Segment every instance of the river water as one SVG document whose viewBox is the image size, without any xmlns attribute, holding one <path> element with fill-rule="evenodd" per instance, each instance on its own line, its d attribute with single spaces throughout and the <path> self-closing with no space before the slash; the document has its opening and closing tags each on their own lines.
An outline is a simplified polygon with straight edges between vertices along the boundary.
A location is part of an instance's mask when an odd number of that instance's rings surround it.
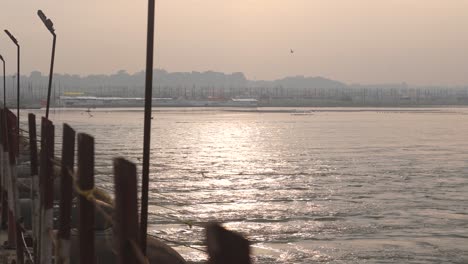
<svg viewBox="0 0 468 264">
<path fill-rule="evenodd" d="M 244 234 L 252 243 L 255 263 L 468 263 L 468 108 L 394 109 L 321 108 L 311 114 L 226 112 L 221 109 L 198 109 L 174 108 L 170 109 L 155 109 L 152 129 L 150 201 L 150 232 L 160 237 L 202 249 L 204 232 L 200 225 L 210 221 L 220 221 L 228 228 Z M 143 118 L 142 109 L 96 109 L 88 113 L 81 109 L 58 110 L 51 111 L 51 119 L 57 124 L 57 141 L 60 141 L 61 123 L 67 122 L 79 132 L 86 132 L 96 137 L 96 183 L 112 191 L 112 158 L 119 155 L 141 165 Z M 182 246 L 174 246 L 187 260 L 200 261 L 206 258 L 203 252 Z"/>
</svg>

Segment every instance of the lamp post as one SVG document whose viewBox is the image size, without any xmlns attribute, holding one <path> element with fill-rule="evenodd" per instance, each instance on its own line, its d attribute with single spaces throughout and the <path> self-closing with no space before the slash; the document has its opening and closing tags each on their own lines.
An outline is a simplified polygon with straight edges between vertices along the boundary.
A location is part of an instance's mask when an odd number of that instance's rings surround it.
<svg viewBox="0 0 468 264">
<path fill-rule="evenodd" d="M 17 122 L 18 130 L 17 128 L 18 144 L 20 143 L 19 138 L 20 114 L 20 68 L 20 47 L 17 40 L 16 39 L 9 31 L 5 29 L 4 31 L 10 38 L 17 47 Z"/>
<path fill-rule="evenodd" d="M 142 180 L 141 214 L 140 227 L 140 244 L 143 254 L 146 255 L 147 235 L 148 202 L 149 174 L 150 147 L 151 127 L 152 101 L 153 64 L 154 33 L 155 0 L 148 0 L 147 44 L 145 92 L 145 101 L 144 124 L 143 157 Z"/>
<path fill-rule="evenodd" d="M 38 10 L 37 14 L 43 22 L 46 27 L 53 36 L 53 41 L 52 50 L 51 61 L 49 77 L 48 89 L 47 98 L 46 113 L 46 117 L 48 120 L 50 104 L 51 88 L 53 76 L 54 62 L 55 57 L 56 37 L 55 30 L 53 26 L 53 22 L 48 18 L 45 15 L 41 10 Z"/>
<path fill-rule="evenodd" d="M 1 54 L 0 56 L 0 59 L 3 63 L 3 96 L 4 108 L 6 108 L 6 82 L 5 65 L 5 61 Z"/>
</svg>

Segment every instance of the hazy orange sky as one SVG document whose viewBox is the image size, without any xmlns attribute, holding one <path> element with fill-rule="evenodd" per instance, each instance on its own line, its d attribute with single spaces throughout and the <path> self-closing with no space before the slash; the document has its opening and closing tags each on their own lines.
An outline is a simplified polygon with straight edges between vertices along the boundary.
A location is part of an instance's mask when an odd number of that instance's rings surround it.
<svg viewBox="0 0 468 264">
<path fill-rule="evenodd" d="M 169 71 L 199 71 L 212 70 L 226 72 L 243 71 L 249 79 L 275 79 L 290 75 L 322 76 L 350 83 L 368 83 L 407 82 L 411 84 L 446 84 L 453 85 L 468 84 L 468 0 L 156 0 L 156 47 L 155 68 L 163 68 Z M 7 28 L 16 36 L 22 47 L 22 73 L 27 74 L 33 70 L 39 70 L 47 74 L 50 61 L 51 37 L 35 13 L 41 8 L 54 22 L 57 33 L 56 73 L 107 74 L 123 69 L 131 73 L 145 69 L 145 55 L 147 0 L 81 0 L 77 1 L 41 0 L 4 0 L 0 5 L 0 29 Z M 4 33 L 0 32 L 0 52 L 7 60 L 7 73 L 12 73 L 16 66 L 15 47 Z M 290 48 L 296 51 L 290 55 Z"/>
</svg>

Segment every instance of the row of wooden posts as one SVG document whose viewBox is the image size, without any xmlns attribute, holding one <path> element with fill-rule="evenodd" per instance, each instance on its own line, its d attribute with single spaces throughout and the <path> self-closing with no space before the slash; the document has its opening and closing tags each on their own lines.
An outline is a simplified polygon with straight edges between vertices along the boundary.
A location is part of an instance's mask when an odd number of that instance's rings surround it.
<svg viewBox="0 0 468 264">
<path fill-rule="evenodd" d="M 37 140 L 36 127 L 36 118 L 34 114 L 29 114 L 28 119 L 29 126 L 28 135 L 21 138 L 29 138 L 28 146 L 22 146 L 17 132 L 19 128 L 16 117 L 9 109 L 0 109 L 1 135 L 0 143 L 3 149 L 1 160 L 2 222 L 8 225 L 8 241 L 6 247 L 16 248 L 16 263 L 52 263 L 53 258 L 57 264 L 70 262 L 70 236 L 73 192 L 79 194 L 79 218 L 78 222 L 80 263 L 95 263 L 94 226 L 97 201 L 94 196 L 94 138 L 81 132 L 75 137 L 76 132 L 67 124 L 63 124 L 63 141 L 62 156 L 60 160 L 61 169 L 60 176 L 59 227 L 56 236 L 53 231 L 54 177 L 54 165 L 58 163 L 54 155 L 54 139 L 55 127 L 51 121 L 43 117 L 41 121 L 41 140 Z M 137 170 L 134 164 L 122 158 L 116 158 L 114 162 L 115 182 L 114 230 L 118 238 L 118 259 L 120 263 L 140 263 L 142 255 L 139 251 L 138 240 Z M 26 243 L 23 221 L 25 216 L 21 216 L 20 199 L 18 188 L 18 178 L 26 176 L 17 174 L 17 167 L 18 161 L 24 161 L 26 157 L 19 155 L 24 148 L 29 148 L 30 173 L 31 195 L 32 243 Z M 77 142 L 77 173 L 74 172 L 75 138 Z M 33 252 L 29 253 L 28 247 L 33 248 Z M 37 147 L 40 142 L 40 155 Z"/>
<path fill-rule="evenodd" d="M 16 117 L 8 108 L 0 109 L 0 161 L 1 223 L 8 226 L 8 240 L 5 247 L 16 248 L 16 262 L 20 264 L 27 263 L 36 263 L 45 264 L 54 263 L 61 264 L 70 263 L 72 206 L 73 194 L 78 194 L 78 238 L 79 263 L 95 264 L 95 213 L 106 214 L 106 209 L 112 209 L 112 216 L 106 215 L 112 222 L 114 237 L 114 245 L 118 263 L 149 263 L 139 246 L 139 236 L 137 174 L 136 165 L 122 158 L 114 158 L 114 202 L 105 202 L 96 198 L 96 189 L 94 185 L 94 138 L 86 133 L 77 133 L 67 124 L 63 124 L 63 134 L 61 158 L 59 160 L 54 154 L 55 125 L 49 120 L 42 116 L 40 141 L 36 132 L 36 115 L 28 114 L 28 130 L 20 137 L 19 128 Z M 207 250 L 212 264 L 225 263 L 250 263 L 248 242 L 243 238 L 216 225 L 210 225 L 207 229 Z M 59 180 L 60 184 L 58 227 L 56 234 L 54 230 L 54 166 L 60 168 Z M 32 235 L 29 240 L 24 225 L 27 217 L 31 218 Z M 31 188 L 26 198 L 20 196 L 19 188 L 21 184 Z M 24 215 L 21 206 L 23 200 L 29 201 L 28 213 Z M 75 173 L 75 142 L 77 146 L 77 164 Z M 24 163 L 31 169 L 24 173 Z M 17 166 L 22 166 L 23 170 L 19 171 Z"/>
</svg>

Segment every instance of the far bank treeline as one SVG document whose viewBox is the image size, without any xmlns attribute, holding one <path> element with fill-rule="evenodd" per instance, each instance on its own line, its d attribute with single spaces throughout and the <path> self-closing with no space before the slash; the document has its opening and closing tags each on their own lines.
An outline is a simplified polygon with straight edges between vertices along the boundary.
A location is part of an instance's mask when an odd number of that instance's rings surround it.
<svg viewBox="0 0 468 264">
<path fill-rule="evenodd" d="M 210 71 L 202 72 L 178 72 L 170 73 L 164 70 L 154 70 L 154 80 L 153 97 L 195 100 L 200 100 L 220 98 L 254 98 L 259 100 L 259 106 L 413 106 L 436 105 L 468 105 L 468 86 L 459 87 L 415 86 L 409 86 L 405 83 L 391 84 L 362 85 L 358 84 L 346 84 L 321 77 L 308 77 L 300 76 L 288 77 L 272 81 L 258 81 L 248 80 L 243 73 L 236 73 L 228 74 Z M 59 97 L 63 95 L 97 96 L 102 97 L 144 97 L 144 85 L 145 75 L 143 71 L 132 74 L 122 70 L 110 75 L 92 75 L 84 76 L 64 74 L 54 74 L 54 80 L 52 92 L 52 105 L 59 105 Z M 21 76 L 21 99 L 23 107 L 40 105 L 46 98 L 48 76 L 35 71 L 28 76 Z M 7 76 L 7 103 L 13 104 L 16 100 L 16 76 Z"/>
</svg>

